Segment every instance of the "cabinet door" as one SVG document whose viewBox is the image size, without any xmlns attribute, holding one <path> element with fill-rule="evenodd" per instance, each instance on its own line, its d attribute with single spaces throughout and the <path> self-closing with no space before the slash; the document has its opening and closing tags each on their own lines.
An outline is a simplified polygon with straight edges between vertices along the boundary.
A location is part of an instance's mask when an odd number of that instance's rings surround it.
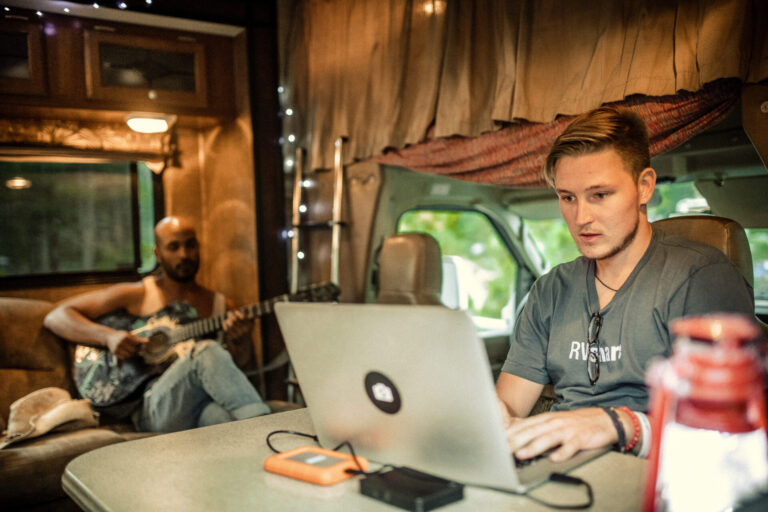
<svg viewBox="0 0 768 512">
<path fill-rule="evenodd" d="M 42 34 L 38 25 L 20 21 L 4 20 L 0 26 L 0 92 L 7 94 L 42 95 L 46 94 L 46 87 L 42 46 Z"/>
<path fill-rule="evenodd" d="M 85 30 L 86 91 L 88 99 L 129 102 L 137 106 L 175 106 L 206 107 L 208 103 L 205 76 L 205 53 L 203 44 L 193 41 L 163 40 L 133 35 Z"/>
</svg>

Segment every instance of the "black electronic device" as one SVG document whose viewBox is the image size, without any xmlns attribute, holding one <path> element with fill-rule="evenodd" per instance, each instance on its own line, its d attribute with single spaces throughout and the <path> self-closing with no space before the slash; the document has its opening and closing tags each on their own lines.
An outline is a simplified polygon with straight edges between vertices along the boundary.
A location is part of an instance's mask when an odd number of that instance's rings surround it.
<svg viewBox="0 0 768 512">
<path fill-rule="evenodd" d="M 427 474 L 409 468 L 401 467 L 382 473 L 370 475 L 360 481 L 360 493 L 403 509 L 415 512 L 425 512 L 464 498 L 464 485 Z"/>
</svg>

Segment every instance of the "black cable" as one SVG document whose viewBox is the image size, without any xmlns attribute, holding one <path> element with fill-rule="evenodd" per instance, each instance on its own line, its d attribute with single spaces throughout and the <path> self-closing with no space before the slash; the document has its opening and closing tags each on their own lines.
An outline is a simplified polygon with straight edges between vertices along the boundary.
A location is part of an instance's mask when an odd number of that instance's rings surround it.
<svg viewBox="0 0 768 512">
<path fill-rule="evenodd" d="M 581 485 L 585 487 L 587 498 L 586 502 L 581 504 L 558 504 L 545 501 L 533 496 L 528 493 L 522 493 L 510 490 L 495 487 L 472 484 L 467 484 L 473 487 L 481 488 L 528 498 L 532 501 L 550 508 L 561 510 L 582 510 L 590 508 L 594 503 L 593 491 L 591 485 L 583 479 L 561 473 L 553 473 L 549 476 L 549 480 L 553 482 L 562 483 L 573 485 Z"/>
<path fill-rule="evenodd" d="M 275 453 L 282 453 L 273 447 L 270 441 L 271 437 L 276 434 L 284 434 L 295 435 L 312 439 L 319 444 L 318 437 L 314 435 L 309 434 L 290 430 L 277 430 L 269 433 L 266 438 L 266 443 L 271 450 Z"/>
<path fill-rule="evenodd" d="M 479 488 L 483 488 L 496 491 L 525 497 L 535 502 L 548 507 L 561 510 L 570 509 L 581 510 L 590 508 L 594 502 L 593 490 L 590 484 L 583 479 L 561 473 L 552 473 L 549 477 L 549 481 L 574 485 L 580 485 L 584 486 L 587 494 L 587 499 L 586 503 L 580 504 L 571 504 L 567 505 L 551 503 L 532 496 L 527 493 L 522 493 L 490 486 L 471 484 L 466 485 Z M 347 446 L 358 469 L 347 469 L 346 472 L 352 474 L 369 476 L 378 474 L 382 472 L 386 469 L 393 469 L 396 467 L 388 464 L 383 466 L 377 470 L 372 472 L 366 472 L 363 468 L 358 459 L 353 447 L 350 442 L 344 441 L 334 448 L 333 451 L 339 451 L 342 447 Z M 319 445 L 318 437 L 315 435 L 289 430 L 277 430 L 269 433 L 266 438 L 266 442 L 269 448 L 275 453 L 282 453 L 272 446 L 270 439 L 274 434 L 282 434 L 295 435 L 312 439 Z M 421 473 L 421 475 L 428 476 L 432 476 L 427 474 Z M 398 468 L 404 470 L 409 470 L 409 468 Z"/>
<path fill-rule="evenodd" d="M 348 469 L 345 471 L 350 474 L 370 476 L 379 474 L 386 469 L 393 468 L 393 466 L 389 465 L 384 465 L 376 471 L 366 472 L 360 463 L 354 450 L 350 442 L 346 441 L 343 442 L 333 449 L 333 451 L 337 451 L 341 448 L 346 445 L 348 447 L 354 461 L 358 467 L 358 470 Z"/>
<path fill-rule="evenodd" d="M 583 485 L 587 494 L 587 499 L 586 503 L 574 505 L 562 505 L 550 503 L 527 494 L 525 496 L 533 501 L 551 508 L 558 509 L 576 509 L 581 510 L 590 508 L 594 502 L 593 490 L 590 484 L 581 478 L 568 475 L 561 473 L 552 473 L 549 477 L 549 481 L 575 485 Z"/>
</svg>

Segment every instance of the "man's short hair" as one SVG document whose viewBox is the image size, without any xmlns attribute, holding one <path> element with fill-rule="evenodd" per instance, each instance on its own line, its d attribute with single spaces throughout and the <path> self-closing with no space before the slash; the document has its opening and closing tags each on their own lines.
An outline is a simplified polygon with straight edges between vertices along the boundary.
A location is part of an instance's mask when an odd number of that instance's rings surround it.
<svg viewBox="0 0 768 512">
<path fill-rule="evenodd" d="M 550 186 L 554 186 L 555 172 L 557 163 L 562 157 L 586 155 L 610 148 L 617 152 L 636 181 L 642 170 L 650 166 L 649 138 L 646 125 L 640 116 L 627 108 L 604 106 L 581 115 L 572 121 L 555 141 L 546 159 L 545 178 Z"/>
</svg>

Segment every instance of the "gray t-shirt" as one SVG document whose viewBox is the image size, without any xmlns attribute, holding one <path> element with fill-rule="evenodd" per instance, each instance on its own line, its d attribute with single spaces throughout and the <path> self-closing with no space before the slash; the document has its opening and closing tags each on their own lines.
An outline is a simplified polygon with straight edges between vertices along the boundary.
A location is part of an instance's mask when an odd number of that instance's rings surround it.
<svg viewBox="0 0 768 512">
<path fill-rule="evenodd" d="M 583 257 L 558 266 L 535 282 L 527 302 L 515 326 L 510 350 L 502 370 L 540 384 L 553 384 L 558 400 L 551 410 L 567 410 L 594 406 L 625 405 L 634 410 L 646 411 L 648 398 L 644 375 L 652 359 L 670 356 L 671 340 L 667 325 L 675 318 L 718 312 L 737 312 L 754 315 L 753 289 L 722 252 L 712 247 L 654 230 L 650 245 L 630 276 L 607 305 L 600 309 L 594 281 L 595 261 Z M 594 386 L 590 384 L 587 372 L 587 330 L 592 313 L 599 312 L 603 320 L 599 334 L 600 356 L 600 377 Z"/>
</svg>

